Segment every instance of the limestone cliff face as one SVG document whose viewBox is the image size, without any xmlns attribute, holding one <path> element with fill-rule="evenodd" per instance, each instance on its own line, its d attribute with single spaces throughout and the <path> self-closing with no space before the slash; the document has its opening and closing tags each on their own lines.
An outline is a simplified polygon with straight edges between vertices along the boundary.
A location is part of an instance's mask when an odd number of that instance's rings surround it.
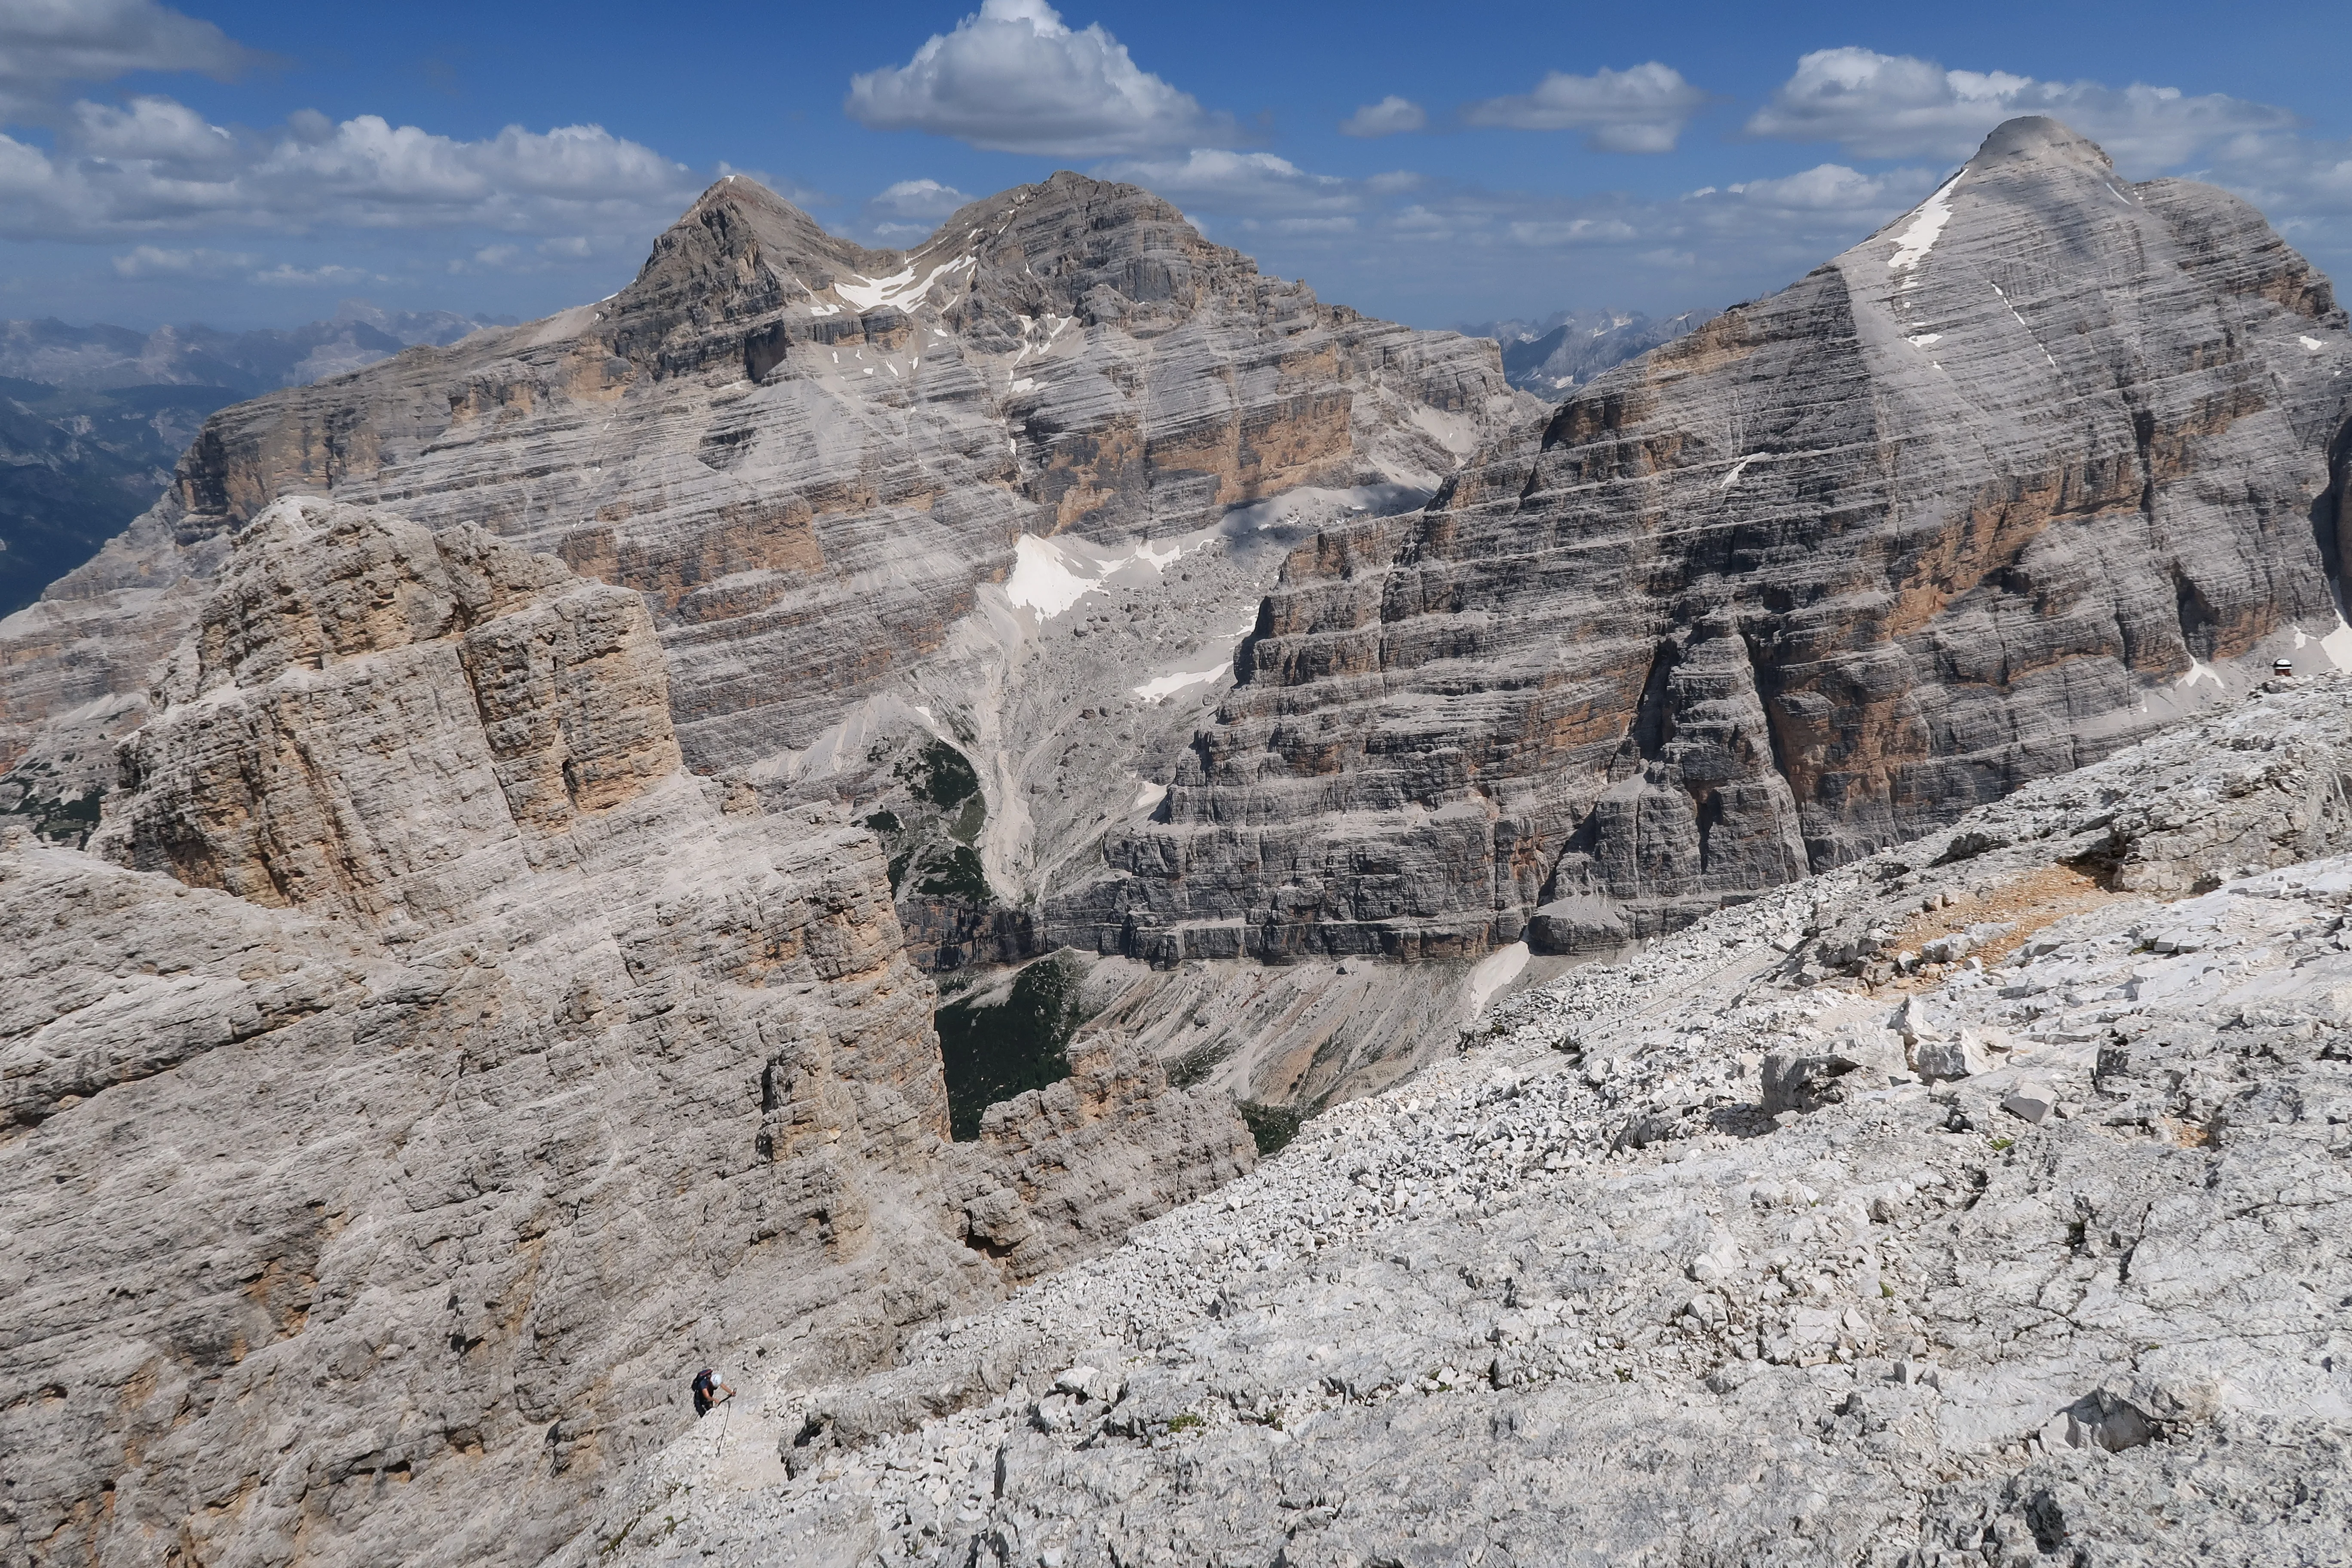
<svg viewBox="0 0 2352 1568">
<path fill-rule="evenodd" d="M 766 815 L 751 793 L 682 770 L 654 624 L 642 600 L 464 527 L 441 531 L 333 502 L 285 500 L 239 531 L 194 629 L 163 669 L 91 853 L 0 845 L 0 1235 L 4 1235 L 0 1536 L 10 1562 L 532 1563 L 573 1531 L 582 1503 L 687 1422 L 682 1380 L 721 1344 L 813 1375 L 887 1358 L 911 1323 L 1001 1295 L 1019 1275 L 971 1236 L 963 1187 L 1001 1194 L 999 1224 L 1015 1226 L 1076 1129 L 1039 1113 L 1017 1150 L 950 1149 L 930 984 L 908 963 L 874 837 L 825 809 Z M 1249 1165 L 1249 1138 L 1230 1107 L 1181 1096 L 1149 1116 L 1108 1113 L 1082 1131 L 1149 1214 Z M 1118 1228 L 1056 1199 L 1040 1216 L 1063 1256 L 1116 1243 Z"/>
<path fill-rule="evenodd" d="M 1241 682 L 1198 733 L 1157 821 L 1111 837 L 1105 879 L 1058 907 L 1059 927 L 1087 945 L 1140 955 L 1465 952 L 1524 936 L 1540 949 L 1603 946 L 1930 829 L 2030 780 L 2103 757 L 2221 681 L 2210 666 L 2332 631 L 2330 448 L 2352 397 L 2352 348 L 2326 282 L 2234 197 L 2186 181 L 2126 185 L 2096 148 L 2049 120 L 2013 121 L 1924 205 L 1771 299 L 1738 308 L 1572 396 L 1538 434 L 1488 449 L 1422 512 L 1328 532 L 1294 553 L 1237 662 Z"/>
<path fill-rule="evenodd" d="M 226 410 L 205 426 L 137 556 L 142 582 L 208 569 L 184 557 L 286 495 L 384 504 L 434 530 L 467 522 L 646 597 L 656 611 L 682 745 L 698 764 L 736 763 L 800 746 L 935 652 L 982 583 L 1003 578 L 1023 532 L 1121 542 L 1197 530 L 1229 505 L 1302 484 L 1438 477 L 1457 465 L 1511 397 L 1491 343 L 1361 319 L 1201 237 L 1175 209 L 1142 190 L 1065 174 L 970 205 L 914 252 L 871 252 L 834 237 L 764 188 L 735 176 L 715 184 L 658 244 L 635 281 L 607 300 Z M 121 686 L 108 670 L 58 671 L 52 610 L 0 637 L 20 676 L 5 759 L 42 719 Z M 50 596 L 65 603 L 121 593 L 120 568 L 61 584 Z M 149 627 L 185 600 L 139 606 Z"/>
<path fill-rule="evenodd" d="M 144 721 L 148 668 L 193 626 L 236 531 L 278 498 L 316 496 L 386 508 L 436 532 L 469 526 L 643 598 L 663 654 L 677 742 L 695 772 L 752 765 L 772 805 L 827 802 L 904 815 L 897 782 L 934 743 L 957 746 L 983 782 L 985 821 L 937 850 L 898 843 L 900 913 L 932 965 L 1036 950 L 1027 903 L 1098 856 L 1103 819 L 1190 730 L 1192 703 L 1161 709 L 1155 680 L 1216 679 L 1298 530 L 1278 520 L 1224 527 L 1237 505 L 1312 492 L 1320 515 L 1418 505 L 1503 421 L 1533 417 L 1534 401 L 1508 389 L 1492 342 L 1366 320 L 1204 240 L 1173 207 L 1141 190 L 1065 174 L 970 205 L 913 252 L 873 252 L 839 239 L 749 180 L 720 181 L 657 243 L 636 280 L 606 300 L 222 411 L 185 455 L 173 492 L 96 559 L 0 630 L 0 811 L 28 803 L 70 828 L 75 803 L 103 788 L 110 742 Z M 1117 657 L 1072 659 L 1105 596 L 1177 562 L 1141 635 Z M 1045 572 L 1045 595 L 1012 581 L 1023 562 Z M 1075 569 L 1097 598 L 1060 592 Z M 1087 754 L 1075 787 L 1056 758 Z"/>
</svg>

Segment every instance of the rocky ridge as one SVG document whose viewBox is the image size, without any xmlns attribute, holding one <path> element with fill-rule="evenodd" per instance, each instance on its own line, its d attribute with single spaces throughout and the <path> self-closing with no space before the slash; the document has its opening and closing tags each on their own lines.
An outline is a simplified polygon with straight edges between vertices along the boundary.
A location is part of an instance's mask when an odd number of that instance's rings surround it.
<svg viewBox="0 0 2352 1568">
<path fill-rule="evenodd" d="M 720 181 L 657 243 L 638 278 L 609 300 L 227 409 L 206 424 L 165 503 L 31 609 L 0 626 L 0 758 L 41 769 L 42 796 L 96 784 L 72 771 L 140 721 L 145 670 L 191 621 L 230 531 L 280 496 L 319 495 L 388 508 L 436 530 L 470 523 L 645 597 L 662 639 L 680 746 L 697 770 L 751 764 L 772 802 L 854 801 L 866 815 L 906 804 L 901 768 L 935 741 L 961 748 L 984 780 L 988 809 L 972 839 L 990 897 L 902 900 L 928 958 L 995 951 L 995 910 L 1013 921 L 1136 796 L 1147 756 L 1181 743 L 1291 543 L 1348 509 L 1414 507 L 1500 422 L 1536 410 L 1505 384 L 1491 343 L 1367 320 L 1202 238 L 1172 207 L 1139 189 L 1064 174 L 971 204 L 911 252 L 870 251 L 838 238 L 748 179 Z M 1041 951 L 1017 928 L 1001 937 L 1017 952 Z M 1269 498 L 1292 498 L 1265 515 L 1233 515 Z"/>
<path fill-rule="evenodd" d="M 979 1142 L 950 1146 L 930 983 L 908 963 L 875 837 L 826 806 L 769 814 L 750 786 L 698 778 L 683 767 L 656 628 L 642 599 L 465 526 L 440 531 L 337 502 L 284 500 L 234 536 L 190 634 L 163 665 L 88 853 L 48 847 L 18 826 L 0 847 L 0 1228 L 6 1373 L 0 1393 L 0 1555 L 10 1561 L 536 1562 L 570 1534 L 582 1508 L 679 1427 L 682 1381 L 705 1346 L 759 1339 L 770 1364 L 822 1378 L 888 1360 L 909 1327 L 1114 1243 L 1129 1226 L 1249 1169 L 1255 1152 L 1227 1099 L 1170 1091 L 1158 1063 L 1112 1040 L 1081 1053 L 1072 1079 L 992 1109 Z"/>
<path fill-rule="evenodd" d="M 2290 683 L 1965 816 L 1952 828 L 1704 918 L 1624 963 L 1590 966 L 1502 1005 L 1463 1057 L 1312 1121 L 1287 1151 L 1216 1198 L 1143 1226 L 1118 1253 L 1042 1281 L 999 1309 L 918 1336 L 895 1371 L 826 1389 L 763 1377 L 726 1431 L 703 1426 L 668 1448 L 572 1544 L 564 1561 L 989 1563 L 1589 1562 L 2332 1563 L 2351 1524 L 2352 1071 L 2352 676 Z M 1823 983 L 1820 942 L 1847 911 L 1948 944 L 1938 959 L 1906 949 L 1894 974 Z"/>
<path fill-rule="evenodd" d="M 2326 283 L 2233 196 L 2182 180 L 2125 185 L 2098 149 L 2052 121 L 2012 121 L 1922 206 L 1775 297 L 1737 309 L 1578 392 L 1540 428 L 1489 447 L 1424 510 L 1329 529 L 1292 555 L 1236 662 L 1240 680 L 1195 734 L 1152 821 L 1108 837 L 1103 876 L 1055 903 L 1051 924 L 1073 944 L 1141 957 L 1468 956 L 1515 940 L 1559 952 L 1610 946 L 1930 830 L 2033 779 L 2093 762 L 2243 680 L 2227 666 L 2287 653 L 2346 660 L 2332 595 L 2352 344 Z"/>
</svg>

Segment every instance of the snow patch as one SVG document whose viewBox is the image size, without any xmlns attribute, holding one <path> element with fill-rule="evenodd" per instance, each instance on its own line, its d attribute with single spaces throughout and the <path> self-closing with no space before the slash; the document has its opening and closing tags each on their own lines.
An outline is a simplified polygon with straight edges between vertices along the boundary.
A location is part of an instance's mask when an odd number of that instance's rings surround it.
<svg viewBox="0 0 2352 1568">
<path fill-rule="evenodd" d="M 1891 269 L 1911 275 L 1927 255 L 1953 214 L 1948 199 L 1966 171 L 1952 177 L 1916 210 L 1908 225 L 1894 238 L 1896 248 L 1887 264 Z M 1906 277 L 1903 287 L 1909 288 L 1916 277 Z"/>
<path fill-rule="evenodd" d="M 1151 679 L 1130 689 L 1136 696 L 1157 702 L 1191 687 L 1216 679 L 1231 672 L 1233 660 L 1230 650 L 1207 668 L 1176 672 Z"/>
<path fill-rule="evenodd" d="M 2338 670 L 2352 669 L 2352 625 L 2347 625 L 2339 615 L 2336 629 L 2317 641 L 2321 649 Z"/>
<path fill-rule="evenodd" d="M 1466 458 L 1475 452 L 1477 443 L 1476 429 L 1470 416 L 1463 414 L 1438 410 L 1417 403 L 1410 411 L 1410 421 L 1418 428 L 1431 437 L 1456 458 Z"/>
<path fill-rule="evenodd" d="M 1206 530 L 1200 535 L 1159 545 L 1147 539 L 1123 551 L 1106 550 L 1079 540 L 1047 539 L 1024 533 L 1016 542 L 1015 567 L 1003 587 L 1007 598 L 1013 606 L 1032 609 L 1043 622 L 1063 614 L 1123 568 L 1140 565 L 1156 574 L 1179 559 L 1187 550 L 1206 542 L 1213 535 Z"/>
<path fill-rule="evenodd" d="M 2192 654 L 2189 670 L 2176 681 L 2176 688 L 2188 690 L 2200 679 L 2211 680 L 2218 688 L 2223 685 L 2221 677 L 2210 667 L 2197 660 Z"/>
<path fill-rule="evenodd" d="M 811 302 L 809 309 L 812 316 L 821 318 L 842 313 L 842 306 L 821 302 Z"/>
<path fill-rule="evenodd" d="M 2323 341 L 2305 335 L 2299 335 L 2297 341 L 2307 352 L 2315 353 L 2324 352 L 2326 345 Z"/>
<path fill-rule="evenodd" d="M 2021 327 L 2025 330 L 2043 353 L 2046 361 L 2055 372 L 2061 370 L 2057 363 L 2042 342 L 1998 284 L 1990 284 L 1993 290 Z"/>
<path fill-rule="evenodd" d="M 1024 342 L 1013 363 L 1016 367 L 1032 353 L 1046 353 L 1061 332 L 1072 324 L 1076 318 L 1060 318 L 1048 311 L 1044 320 L 1045 329 L 1043 342 L 1030 342 L 1038 325 L 1036 319 L 1023 315 L 1016 317 L 1022 324 Z"/>
<path fill-rule="evenodd" d="M 1170 787 L 1166 784 L 1146 781 L 1140 786 L 1137 795 L 1129 808 L 1129 814 L 1154 809 L 1168 794 Z"/>
<path fill-rule="evenodd" d="M 1497 949 L 1480 961 L 1471 973 L 1468 983 L 1468 1015 L 1474 1018 L 1484 1010 L 1491 998 L 1524 971 L 1529 960 L 1529 949 L 1526 942 L 1518 942 Z"/>
<path fill-rule="evenodd" d="M 871 279 L 857 276 L 847 281 L 835 279 L 833 292 L 862 313 L 886 304 L 903 309 L 920 303 L 934 285 L 946 275 L 975 266 L 975 257 L 964 256 L 941 264 L 929 271 L 919 283 L 914 282 L 914 265 L 886 279 Z"/>
<path fill-rule="evenodd" d="M 1763 454 L 1749 454 L 1740 458 L 1724 476 L 1718 484 L 1719 489 L 1728 489 L 1737 482 L 1748 467 Z"/>
<path fill-rule="evenodd" d="M 1909 336 L 1906 341 L 1917 347 L 1925 348 L 1941 341 L 1941 335 L 1934 332 L 1926 332 Z"/>
</svg>

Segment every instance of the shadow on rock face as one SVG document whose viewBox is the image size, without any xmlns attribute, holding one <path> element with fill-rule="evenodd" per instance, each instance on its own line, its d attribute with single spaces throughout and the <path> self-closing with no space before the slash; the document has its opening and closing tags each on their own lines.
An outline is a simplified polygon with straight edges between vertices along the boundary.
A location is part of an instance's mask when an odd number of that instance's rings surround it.
<svg viewBox="0 0 2352 1568">
<path fill-rule="evenodd" d="M 1001 996 L 993 991 L 940 1006 L 936 1016 L 950 1108 L 950 1134 L 957 1142 L 977 1139 L 983 1113 L 990 1106 L 1031 1089 L 1042 1089 L 1071 1075 L 1067 1042 L 1083 1019 L 1079 1004 L 1080 975 L 1067 961 L 1055 954 L 1022 969 Z"/>
</svg>

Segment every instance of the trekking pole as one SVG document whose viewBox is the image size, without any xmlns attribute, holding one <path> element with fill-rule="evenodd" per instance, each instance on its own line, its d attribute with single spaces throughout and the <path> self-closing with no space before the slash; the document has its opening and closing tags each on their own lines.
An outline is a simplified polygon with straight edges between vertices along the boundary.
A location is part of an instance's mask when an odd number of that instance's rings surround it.
<svg viewBox="0 0 2352 1568">
<path fill-rule="evenodd" d="M 722 1416 L 722 1430 L 721 1440 L 719 1446 L 719 1457 L 722 1458 L 731 1421 L 732 1394 L 723 1402 L 727 1407 Z"/>
</svg>

